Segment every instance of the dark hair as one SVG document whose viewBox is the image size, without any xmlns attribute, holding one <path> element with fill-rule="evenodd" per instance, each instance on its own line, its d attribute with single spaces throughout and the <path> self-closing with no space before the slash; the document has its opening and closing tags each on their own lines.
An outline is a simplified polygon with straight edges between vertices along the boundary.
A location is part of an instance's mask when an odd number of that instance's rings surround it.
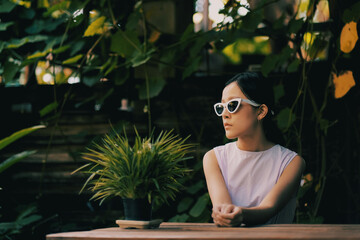
<svg viewBox="0 0 360 240">
<path fill-rule="evenodd" d="M 262 73 L 256 72 L 244 72 L 236 75 L 226 82 L 225 87 L 235 81 L 239 87 L 244 94 L 247 98 L 256 102 L 260 104 L 265 104 L 269 110 L 262 122 L 265 135 L 267 139 L 276 143 L 283 144 L 284 142 L 283 136 L 281 132 L 276 125 L 273 118 L 274 112 L 274 98 L 273 85 L 271 80 L 263 77 Z"/>
</svg>

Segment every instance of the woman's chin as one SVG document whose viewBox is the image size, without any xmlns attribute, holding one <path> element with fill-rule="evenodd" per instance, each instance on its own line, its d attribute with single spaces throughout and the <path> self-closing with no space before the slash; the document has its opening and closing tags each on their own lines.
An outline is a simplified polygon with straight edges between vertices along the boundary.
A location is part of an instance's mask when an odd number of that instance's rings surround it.
<svg viewBox="0 0 360 240">
<path fill-rule="evenodd" d="M 227 139 L 232 140 L 232 139 L 236 139 L 237 137 L 233 134 L 229 132 L 226 131 L 225 134 Z"/>
</svg>

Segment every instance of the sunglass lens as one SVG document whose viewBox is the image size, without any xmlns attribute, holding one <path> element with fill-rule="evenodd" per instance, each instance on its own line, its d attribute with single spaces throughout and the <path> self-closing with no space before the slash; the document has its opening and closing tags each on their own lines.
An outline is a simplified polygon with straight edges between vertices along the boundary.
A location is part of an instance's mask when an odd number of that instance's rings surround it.
<svg viewBox="0 0 360 240">
<path fill-rule="evenodd" d="M 217 114 L 221 115 L 224 109 L 225 108 L 221 105 L 216 105 L 215 110 Z"/>
<path fill-rule="evenodd" d="M 229 111 L 229 112 L 233 113 L 237 108 L 239 103 L 239 101 L 232 101 L 228 103 L 227 107 Z"/>
</svg>

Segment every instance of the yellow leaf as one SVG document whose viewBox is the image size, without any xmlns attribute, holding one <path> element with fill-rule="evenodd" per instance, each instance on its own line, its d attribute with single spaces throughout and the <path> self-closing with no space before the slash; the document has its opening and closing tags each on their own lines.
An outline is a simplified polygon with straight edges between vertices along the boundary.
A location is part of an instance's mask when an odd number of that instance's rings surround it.
<svg viewBox="0 0 360 240">
<path fill-rule="evenodd" d="M 103 16 L 101 17 L 100 17 L 90 24 L 86 30 L 83 36 L 85 37 L 92 36 L 99 33 L 99 29 L 101 34 L 101 29 L 103 26 L 106 18 Z"/>
<path fill-rule="evenodd" d="M 46 54 L 50 51 L 45 51 L 43 52 L 37 52 L 27 57 L 27 59 L 30 59 L 42 57 L 46 56 Z"/>
<path fill-rule="evenodd" d="M 340 48 L 344 53 L 348 53 L 352 51 L 355 46 L 358 39 L 357 27 L 357 23 L 353 21 L 352 22 L 345 24 L 345 25 L 342 30 L 340 37 Z"/>
<path fill-rule="evenodd" d="M 31 1 L 23 1 L 19 0 L 21 1 L 17 0 L 12 0 L 10 1 L 21 6 L 23 6 L 27 8 L 30 8 L 31 6 Z"/>
<path fill-rule="evenodd" d="M 316 38 L 315 34 L 308 32 L 306 32 L 303 37 L 304 42 L 308 45 L 306 46 L 309 46 L 313 44 L 314 43 L 314 39 Z"/>
<path fill-rule="evenodd" d="M 352 71 L 348 71 L 341 73 L 339 76 L 334 73 L 332 73 L 334 88 L 335 86 L 335 92 L 334 94 L 335 98 L 340 98 L 344 96 L 354 85 L 355 87 L 355 82 Z"/>
<path fill-rule="evenodd" d="M 83 57 L 83 54 L 79 54 L 73 57 L 63 61 L 62 64 L 71 64 L 75 63 Z"/>
<path fill-rule="evenodd" d="M 235 51 L 236 43 L 232 43 L 234 44 L 227 45 L 222 51 L 223 54 L 228 57 L 231 62 L 233 63 L 237 63 L 241 62 L 242 59 L 240 54 Z"/>
</svg>

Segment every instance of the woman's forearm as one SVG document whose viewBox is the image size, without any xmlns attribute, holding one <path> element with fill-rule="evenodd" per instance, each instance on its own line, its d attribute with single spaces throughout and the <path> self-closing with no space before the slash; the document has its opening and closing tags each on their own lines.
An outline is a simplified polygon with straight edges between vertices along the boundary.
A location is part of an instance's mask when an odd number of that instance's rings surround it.
<svg viewBox="0 0 360 240">
<path fill-rule="evenodd" d="M 276 213 L 275 209 L 271 207 L 264 207 L 258 206 L 260 207 L 246 208 L 242 208 L 243 218 L 243 223 L 247 225 L 252 225 L 263 224 L 265 223 L 273 217 Z"/>
</svg>

